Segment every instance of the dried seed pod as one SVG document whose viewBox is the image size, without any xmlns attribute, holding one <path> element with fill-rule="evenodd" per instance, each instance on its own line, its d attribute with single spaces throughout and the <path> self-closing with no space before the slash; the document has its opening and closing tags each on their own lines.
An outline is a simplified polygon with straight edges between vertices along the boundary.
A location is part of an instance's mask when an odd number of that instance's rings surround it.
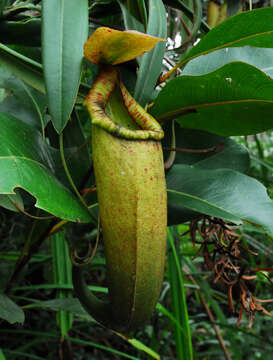
<svg viewBox="0 0 273 360">
<path fill-rule="evenodd" d="M 86 105 L 92 118 L 92 148 L 97 190 L 107 269 L 107 277 L 109 288 L 109 302 L 104 303 L 87 290 L 81 268 L 74 267 L 73 274 L 73 281 L 76 293 L 84 307 L 97 321 L 110 328 L 123 333 L 132 330 L 144 324 L 152 315 L 160 293 L 164 271 L 167 221 L 167 209 L 166 188 L 162 150 L 160 140 L 163 136 L 163 132 L 159 124 L 137 104 L 121 83 L 121 93 L 112 94 L 118 79 L 117 69 L 107 67 L 98 77 L 86 100 Z M 120 118 L 115 114 L 115 121 L 106 115 L 105 108 L 111 94 L 122 99 L 131 116 Z"/>
</svg>

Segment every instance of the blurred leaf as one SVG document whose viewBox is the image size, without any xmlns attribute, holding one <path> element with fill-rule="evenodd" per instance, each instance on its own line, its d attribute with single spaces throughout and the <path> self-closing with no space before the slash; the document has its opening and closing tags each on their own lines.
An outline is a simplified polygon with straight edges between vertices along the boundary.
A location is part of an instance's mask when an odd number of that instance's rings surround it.
<svg viewBox="0 0 273 360">
<path fill-rule="evenodd" d="M 4 260 L 8 260 L 10 262 L 17 261 L 20 256 L 20 252 L 12 251 L 10 251 L 6 253 L 2 252 L 0 254 L 0 259 Z M 30 263 L 35 262 L 42 262 L 50 260 L 52 258 L 48 255 L 40 254 L 34 254 L 30 260 Z"/>
<path fill-rule="evenodd" d="M 73 111 L 70 119 L 66 127 L 63 131 L 64 142 L 65 158 L 71 175 L 75 184 L 79 188 L 83 179 L 87 175 L 92 163 L 90 157 L 91 152 L 90 149 L 90 138 L 85 138 L 83 134 L 79 117 L 77 111 Z M 71 185 L 67 178 L 67 176 L 63 170 L 63 166 L 59 155 L 59 151 L 53 153 L 55 165 L 55 174 L 64 185 L 70 188 Z M 56 148 L 59 149 L 59 137 L 50 123 L 47 127 L 47 134 L 50 140 L 50 144 Z M 89 185 L 87 180 L 85 186 Z"/>
<path fill-rule="evenodd" d="M 92 1 L 90 6 L 89 9 L 92 15 L 92 18 L 98 19 L 99 18 L 112 17 L 110 16 L 120 15 L 120 8 L 116 0 L 94 0 L 96 1 Z M 111 5 L 111 6 L 108 5 L 112 4 Z"/>
<path fill-rule="evenodd" d="M 77 338 L 71 337 L 65 337 L 65 340 L 67 340 L 71 342 L 80 344 L 81 346 L 86 345 L 90 347 L 95 348 L 109 352 L 113 354 L 117 355 L 133 360 L 138 360 L 140 359 L 133 356 L 114 349 L 110 347 Z M 21 330 L 17 329 L 19 330 L 4 330 L 5 332 L 9 334 L 24 335 L 31 335 L 37 337 L 45 337 L 46 339 L 51 338 L 59 340 L 59 334 L 52 331 L 51 332 L 41 331 Z M 8 351 L 11 353 L 15 353 L 15 355 L 21 355 L 19 356 L 25 355 L 25 353 L 21 353 L 17 354 L 17 352 L 15 351 L 10 351 L 12 350 Z M 32 356 L 28 354 L 29 358 Z M 0 332 L 2 332 L 1 330 L 0 328 Z"/>
<path fill-rule="evenodd" d="M 36 47 L 20 45 L 9 45 L 8 48 L 20 54 L 25 57 L 25 58 L 30 59 L 35 62 L 35 65 L 42 69 L 41 62 L 42 64 L 42 56 L 41 49 L 40 47 Z"/>
<path fill-rule="evenodd" d="M 73 342 L 83 345 L 87 345 L 98 349 L 103 350 L 122 357 L 133 360 L 139 360 L 139 358 L 120 351 L 118 350 L 116 350 L 111 347 L 106 346 L 88 341 L 84 340 L 78 338 L 66 337 L 67 340 Z"/>
<path fill-rule="evenodd" d="M 240 0 L 227 0 L 227 13 L 228 17 L 232 16 L 236 14 L 241 10 L 242 10 L 242 1 Z"/>
<path fill-rule="evenodd" d="M 226 136 L 233 135 L 245 135 L 258 133 L 273 128 L 271 117 L 273 108 L 272 92 L 273 90 L 273 80 L 256 68 L 245 63 L 235 62 L 226 65 L 219 69 L 209 74 L 198 76 L 182 76 L 168 82 L 156 99 L 150 113 L 159 120 L 171 118 L 179 118 L 179 122 L 182 127 L 199 129 Z M 180 118 L 178 117 L 187 111 L 191 113 Z"/>
<path fill-rule="evenodd" d="M 11 324 L 18 323 L 24 323 L 25 318 L 23 310 L 10 299 L 10 298 L 3 294 L 0 294 L 0 319 L 3 319 L 7 321 Z"/>
<path fill-rule="evenodd" d="M 176 148 L 183 150 L 188 148 L 189 152 L 183 151 L 177 151 L 174 164 L 184 164 L 193 165 L 200 168 L 212 169 L 223 168 L 227 168 L 241 172 L 246 173 L 248 172 L 250 163 L 248 151 L 245 147 L 239 144 L 235 140 L 217 135 L 197 130 L 183 129 L 177 122 L 175 126 L 176 144 Z M 171 148 L 171 124 L 169 121 L 164 128 L 165 135 L 162 144 L 163 148 Z M 165 159 L 169 156 L 170 151 L 164 150 Z M 195 151 L 200 151 L 200 153 L 193 152 Z"/>
<path fill-rule="evenodd" d="M 179 10 L 192 22 L 194 21 L 195 13 L 189 6 L 190 4 L 189 0 L 186 3 L 185 0 L 163 0 L 165 4 Z M 211 30 L 210 29 L 209 25 L 203 20 L 201 22 L 201 30 L 205 33 L 206 33 Z"/>
<path fill-rule="evenodd" d="M 215 217 L 222 218 L 235 223 L 240 223 L 246 221 L 264 227 L 267 232 L 273 234 L 273 203 L 268 196 L 265 187 L 256 180 L 240 173 L 227 169 L 219 169 L 213 170 L 201 169 L 186 165 L 174 165 L 168 173 L 167 178 L 169 217 L 169 224 L 181 223 L 184 216 L 184 207 L 196 212 Z"/>
<path fill-rule="evenodd" d="M 143 33 L 145 31 L 144 26 L 141 22 L 132 15 L 127 8 L 122 2 L 118 0 L 118 2 L 122 11 L 123 19 L 126 30 L 135 30 Z"/>
<path fill-rule="evenodd" d="M 138 6 L 139 11 L 142 22 L 144 25 L 146 29 L 147 26 L 147 12 L 146 7 L 145 0 L 137 0 Z"/>
<path fill-rule="evenodd" d="M 167 265 L 168 269 L 168 278 L 170 286 L 170 293 L 172 308 L 172 312 L 175 317 L 181 325 L 181 327 L 174 324 L 175 343 L 176 345 L 177 358 L 183 360 L 193 360 L 193 351 L 192 346 L 191 333 L 189 323 L 188 309 L 187 304 L 183 278 L 181 268 L 181 258 L 177 253 L 174 243 L 174 240 L 172 230 L 168 227 L 168 245 L 169 249 L 168 254 L 168 261 Z"/>
<path fill-rule="evenodd" d="M 146 54 L 142 55 L 140 62 L 134 96 L 137 102 L 144 106 L 152 99 L 153 93 L 159 76 L 162 70 L 162 63 L 165 51 L 166 45 L 165 43 L 158 43 L 153 50 Z M 153 36 L 162 38 L 166 38 L 167 34 L 167 22 L 165 8 L 161 0 L 149 0 L 149 17 L 148 22 L 147 33 Z"/>
<path fill-rule="evenodd" d="M 4 90 L 4 97 L 2 101 L 0 99 L 0 112 L 5 112 L 11 115 L 16 116 L 20 113 L 20 117 L 23 121 L 41 131 L 44 127 L 44 115 L 47 105 L 45 96 L 40 93 L 36 90 L 32 88 L 27 85 L 22 81 L 12 74 L 13 73 L 3 66 L 0 65 L 0 88 Z"/>
<path fill-rule="evenodd" d="M 91 35 L 85 44 L 84 49 L 84 55 L 89 61 L 97 64 L 100 63 L 116 65 L 136 58 L 144 53 L 144 52 L 149 51 L 160 41 L 165 41 L 163 39 L 134 31 L 120 31 L 105 27 L 100 27 Z"/>
<path fill-rule="evenodd" d="M 1 348 L 0 349 L 0 360 L 6 360 L 6 358 Z M 0 2 L 1 4 L 1 0 Z M 1 11 L 0 13 L 1 15 Z"/>
<path fill-rule="evenodd" d="M 19 212 L 19 211 L 15 206 L 14 204 L 18 205 L 21 209 L 24 209 L 24 206 L 23 201 L 19 193 L 19 192 L 14 191 L 17 192 L 13 195 L 4 195 L 0 194 L 0 206 L 12 211 Z"/>
<path fill-rule="evenodd" d="M 243 47 L 233 48 L 227 48 L 218 50 L 213 52 L 206 55 L 200 56 L 190 61 L 185 67 L 183 71 L 183 75 L 201 75 L 206 74 L 215 70 L 223 66 L 228 63 L 236 61 L 241 61 L 257 67 L 268 75 L 273 77 L 273 68 L 272 63 L 273 53 L 273 49 L 262 48 L 258 48 L 247 46 Z"/>
<path fill-rule="evenodd" d="M 60 231 L 62 232 L 57 233 L 51 237 L 52 260 L 53 264 L 53 279 L 55 284 L 65 284 L 72 285 L 72 265 L 70 259 L 68 247 L 65 238 L 65 231 Z M 69 331 L 72 327 L 73 321 L 73 313 L 66 311 L 62 310 L 57 313 L 57 323 L 61 331 L 61 336 L 64 337 Z M 56 297 L 58 299 L 68 299 L 72 297 L 72 292 L 68 290 L 61 290 L 57 290 Z"/>
<path fill-rule="evenodd" d="M 2 112 L 0 115 L 1 125 L 0 140 L 0 193 L 5 194 L 13 194 L 16 187 L 23 188 L 36 198 L 36 207 L 40 208 L 61 218 L 72 221 L 90 222 L 90 218 L 88 213 L 77 200 L 54 176 L 54 164 L 52 156 L 52 150 L 42 138 L 39 132 L 15 118 Z"/>
<path fill-rule="evenodd" d="M 227 323 L 226 315 L 225 315 L 218 302 L 213 296 L 213 290 L 210 285 L 208 281 L 201 276 L 196 265 L 195 265 L 193 261 L 186 257 L 183 257 L 183 264 L 187 266 L 200 288 L 200 289 L 206 298 L 206 299 L 211 306 L 214 312 L 218 319 L 221 323 L 226 325 Z"/>
<path fill-rule="evenodd" d="M 41 46 L 41 19 L 31 19 L 25 22 L 11 21 L 4 21 L 0 22 L 0 42 L 7 44 L 15 44 L 27 46 Z"/>
<path fill-rule="evenodd" d="M 134 338 L 125 339 L 127 338 L 124 339 L 129 343 L 135 348 L 138 350 L 143 352 L 149 355 L 149 357 L 158 360 L 160 360 L 160 356 L 153 350 L 140 341 Z"/>
<path fill-rule="evenodd" d="M 59 312 L 63 311 L 69 313 L 71 313 L 84 319 L 87 321 L 95 321 L 83 308 L 77 298 L 61 298 L 63 299 L 58 299 L 43 301 L 38 302 L 31 305 L 31 308 L 36 308 L 47 309 Z M 74 287 L 71 287 L 71 291 L 72 289 Z"/>
<path fill-rule="evenodd" d="M 52 121 L 57 132 L 59 133 L 64 129 L 72 111 L 76 98 L 79 86 L 81 74 L 81 68 L 83 56 L 83 45 L 87 37 L 88 31 L 88 0 L 81 0 L 80 2 L 72 0 L 61 0 L 57 2 L 53 2 L 50 0 L 43 0 L 42 23 L 42 51 L 45 79 L 50 113 L 52 116 Z"/>
<path fill-rule="evenodd" d="M 0 0 L 0 16 L 2 16 L 2 13 L 7 4 L 7 0 Z"/>
<path fill-rule="evenodd" d="M 0 59 L 1 65 L 3 65 L 11 71 L 15 75 L 26 83 L 31 86 L 35 89 L 44 94 L 45 92 L 45 87 L 42 72 L 42 66 L 38 63 L 29 58 L 26 57 L 4 45 L 0 43 Z"/>
<path fill-rule="evenodd" d="M 191 50 L 183 61 L 184 63 L 197 56 L 203 55 L 222 48 L 231 47 L 253 46 L 256 47 L 265 47 L 272 48 L 273 40 L 273 25 L 272 21 L 273 13 L 273 6 L 264 8 L 243 12 L 228 19 L 213 29 L 195 46 Z"/>
</svg>

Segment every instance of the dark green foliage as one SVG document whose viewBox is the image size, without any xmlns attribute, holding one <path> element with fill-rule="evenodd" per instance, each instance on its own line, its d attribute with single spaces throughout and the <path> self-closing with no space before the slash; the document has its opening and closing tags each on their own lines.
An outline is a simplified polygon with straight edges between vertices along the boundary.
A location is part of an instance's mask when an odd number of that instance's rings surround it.
<svg viewBox="0 0 273 360">
<path fill-rule="evenodd" d="M 273 48 L 272 1 L 214 1 L 227 4 L 227 19 L 210 31 L 206 22 L 209 0 L 109 0 L 83 1 L 61 0 L 57 2 L 30 0 L 22 1 L 0 0 L 0 312 L 0 359 L 142 359 L 185 360 L 198 359 L 271 360 L 273 348 L 272 338 L 273 322 L 267 311 L 271 314 L 273 304 L 261 302 L 250 330 L 252 312 L 246 310 L 252 299 L 273 299 L 270 278 L 272 266 L 273 202 L 273 158 L 272 115 L 273 109 L 272 60 Z M 98 72 L 98 66 L 83 61 L 83 45 L 87 37 L 97 26 L 109 26 L 119 30 L 132 29 L 165 38 L 169 34 L 168 42 L 158 44 L 156 48 L 133 61 L 120 65 L 122 79 L 132 94 L 163 126 L 165 133 L 163 145 L 168 193 L 168 246 L 166 270 L 161 296 L 151 322 L 126 338 L 103 328 L 84 311 L 74 293 L 71 281 L 71 252 L 76 260 L 92 257 L 97 237 L 100 243 L 89 267 L 87 281 L 91 290 L 103 300 L 108 285 L 101 237 L 97 227 L 98 211 L 91 151 L 92 127 L 83 102 Z M 178 63 L 178 70 L 160 84 L 160 71 L 165 73 Z M 240 328 L 236 324 L 246 290 L 246 305 Z M 246 11 L 252 3 L 254 10 L 237 14 L 240 5 Z"/>
</svg>

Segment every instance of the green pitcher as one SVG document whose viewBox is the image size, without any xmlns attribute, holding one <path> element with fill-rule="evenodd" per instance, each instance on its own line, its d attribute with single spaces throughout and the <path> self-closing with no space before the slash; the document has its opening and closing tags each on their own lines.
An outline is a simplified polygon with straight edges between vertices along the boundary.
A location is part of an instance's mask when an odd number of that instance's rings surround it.
<svg viewBox="0 0 273 360">
<path fill-rule="evenodd" d="M 73 271 L 73 282 L 76 293 L 85 309 L 100 323 L 114 330 L 125 333 L 142 325 L 151 317 L 159 297 L 164 272 L 167 220 L 167 200 L 163 158 L 160 140 L 164 135 L 160 125 L 136 103 L 119 79 L 118 70 L 110 66 L 103 69 L 94 84 L 85 102 L 92 119 L 92 149 L 95 174 L 107 269 L 107 278 L 109 290 L 109 301 L 103 301 L 99 299 L 88 290 L 83 277 L 82 268 L 74 266 Z M 120 106 L 121 102 L 123 106 L 123 113 L 115 111 L 115 106 Z"/>
</svg>

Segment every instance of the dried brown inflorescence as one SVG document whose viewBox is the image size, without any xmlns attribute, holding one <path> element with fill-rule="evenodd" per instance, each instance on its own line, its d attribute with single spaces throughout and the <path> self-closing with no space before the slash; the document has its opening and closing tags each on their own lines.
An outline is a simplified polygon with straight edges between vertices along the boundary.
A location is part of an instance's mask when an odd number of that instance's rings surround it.
<svg viewBox="0 0 273 360">
<path fill-rule="evenodd" d="M 263 271 L 272 271 L 273 268 L 269 268 L 262 267 L 251 269 L 247 261 L 241 254 L 242 250 L 251 254 L 257 256 L 258 254 L 244 246 L 241 241 L 241 236 L 236 233 L 231 226 L 221 219 L 205 216 L 191 222 L 190 227 L 190 232 L 194 247 L 197 243 L 201 245 L 196 256 L 203 255 L 205 264 L 214 275 L 214 283 L 221 282 L 226 287 L 229 307 L 234 314 L 238 310 L 238 318 L 237 325 L 240 324 L 244 311 L 249 315 L 249 328 L 253 323 L 256 311 L 261 312 L 273 318 L 273 315 L 260 304 L 264 303 L 273 302 L 273 299 L 265 300 L 259 299 L 254 296 L 251 289 L 253 280 L 256 280 L 258 272 L 263 275 L 272 283 L 271 279 Z M 234 299 L 237 305 L 234 308 Z M 201 237 L 201 241 L 196 239 Z"/>
</svg>

